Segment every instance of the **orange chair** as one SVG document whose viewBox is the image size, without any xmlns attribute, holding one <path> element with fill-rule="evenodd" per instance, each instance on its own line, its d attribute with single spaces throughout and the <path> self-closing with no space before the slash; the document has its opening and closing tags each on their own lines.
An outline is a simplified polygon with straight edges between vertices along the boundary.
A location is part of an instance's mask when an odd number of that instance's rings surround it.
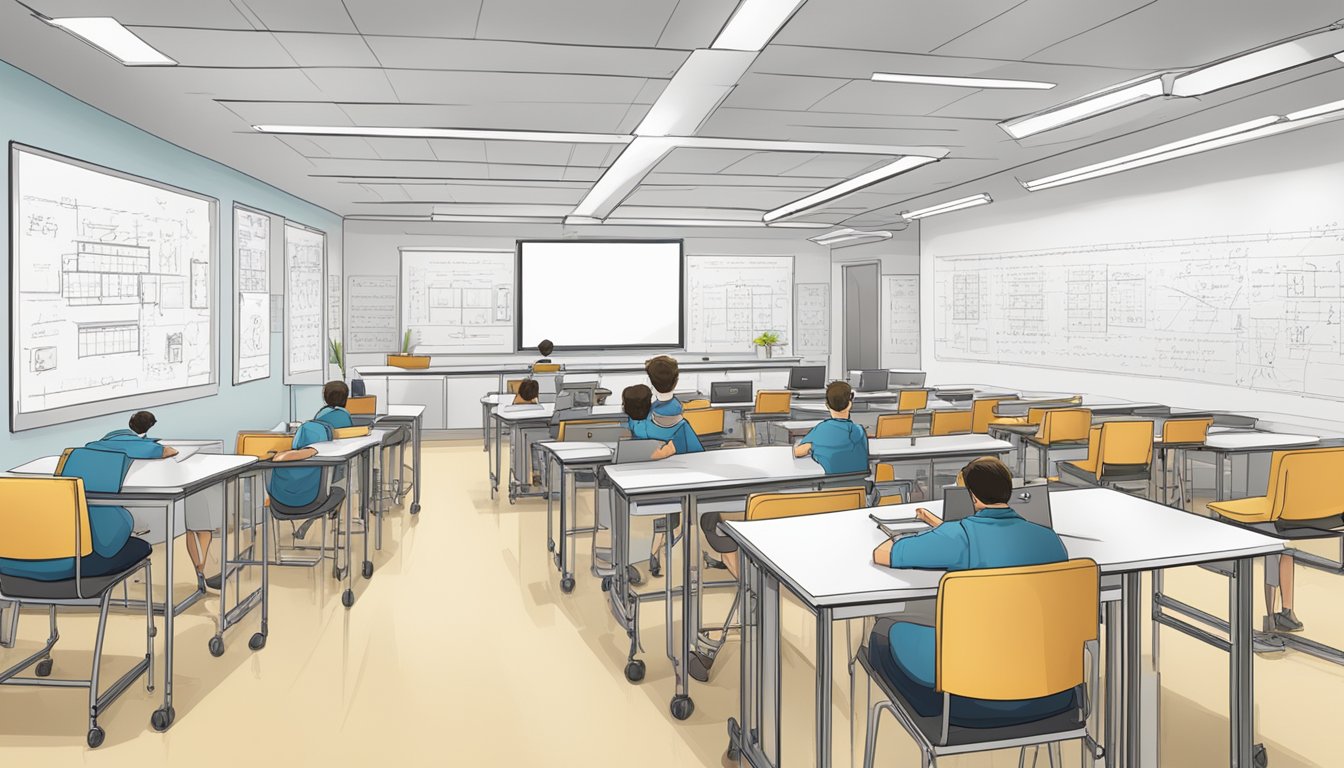
<svg viewBox="0 0 1344 768">
<path fill-rule="evenodd" d="M 1154 446 L 1154 422 L 1147 420 L 1109 421 L 1089 429 L 1088 458 L 1081 460 L 1059 462 L 1058 467 L 1061 477 L 1068 476 L 1090 484 L 1105 486 L 1114 486 L 1121 483 L 1147 482 L 1151 480 L 1151 465 Z"/>
<path fill-rule="evenodd" d="M 973 412 L 969 410 L 946 410 L 933 412 L 930 424 L 930 435 L 935 436 L 971 433 L 973 420 Z"/>
<path fill-rule="evenodd" d="M 1038 476 L 1046 476 L 1048 472 L 1049 454 L 1052 449 L 1082 447 L 1088 444 L 1092 415 L 1090 409 L 1051 408 L 1044 411 L 1040 425 L 1036 433 L 1024 439 L 1024 444 L 1037 448 L 1039 457 Z M 1025 471 L 1020 473 L 1025 479 Z"/>
<path fill-rule="evenodd" d="M 377 397 L 374 395 L 367 395 L 358 397 L 351 396 L 347 399 L 346 408 L 351 415 L 375 415 L 377 412 Z"/>
<path fill-rule="evenodd" d="M 743 414 L 743 419 L 751 428 L 751 433 L 747 443 L 750 447 L 758 444 L 758 424 L 788 420 L 791 413 L 792 392 L 786 391 L 761 391 L 757 393 L 753 410 Z M 766 434 L 766 443 L 769 444 L 769 433 L 767 427 Z"/>
<path fill-rule="evenodd" d="M 895 472 L 895 465 L 888 463 L 877 463 L 874 468 L 873 480 L 875 490 L 881 500 L 892 494 L 887 493 L 898 488 L 901 492 L 897 495 L 903 498 L 908 498 L 913 495 L 915 483 L 914 479 L 897 479 Z"/>
<path fill-rule="evenodd" d="M 885 414 L 878 417 L 875 438 L 901 437 L 912 436 L 913 430 L 914 414 Z"/>
<path fill-rule="evenodd" d="M 708 449 L 721 447 L 725 434 L 725 410 L 704 408 L 693 410 L 685 410 L 683 415 L 686 422 L 696 434 L 703 446 Z"/>
<path fill-rule="evenodd" d="M 535 363 L 532 367 L 532 373 L 558 373 L 561 369 L 561 365 L 553 363 Z"/>
<path fill-rule="evenodd" d="M 683 407 L 685 411 L 704 409 L 710 408 L 711 404 L 708 399 L 701 398 L 699 399 L 694 399 L 686 402 Z"/>
<path fill-rule="evenodd" d="M 901 412 L 908 412 L 927 409 L 928 405 L 929 390 L 925 389 L 906 389 L 900 391 L 898 395 L 897 410 Z"/>
<path fill-rule="evenodd" d="M 1169 504 L 1171 484 L 1167 480 L 1170 453 L 1175 453 L 1175 460 L 1170 468 L 1177 495 L 1177 503 L 1180 508 L 1186 508 L 1187 496 L 1185 490 L 1186 480 L 1190 475 L 1188 471 L 1188 450 L 1205 445 L 1208 431 L 1213 423 L 1212 417 L 1187 419 L 1169 419 L 1164 422 L 1162 428 L 1162 435 L 1157 447 L 1161 470 L 1161 499 L 1164 504 Z"/>
<path fill-rule="evenodd" d="M 994 412 L 1000 403 L 1015 398 L 985 398 L 973 400 L 971 409 L 972 417 L 972 425 L 970 431 L 977 434 L 987 434 L 990 423 L 995 419 Z"/>
</svg>

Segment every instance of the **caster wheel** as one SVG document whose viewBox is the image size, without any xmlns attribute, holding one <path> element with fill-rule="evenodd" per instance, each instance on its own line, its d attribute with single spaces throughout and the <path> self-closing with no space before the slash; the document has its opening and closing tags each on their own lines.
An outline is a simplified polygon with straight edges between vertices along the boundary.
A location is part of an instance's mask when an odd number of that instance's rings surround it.
<svg viewBox="0 0 1344 768">
<path fill-rule="evenodd" d="M 268 637 L 264 634 L 259 632 L 253 635 L 249 640 L 249 648 L 254 651 L 260 650 L 264 648 Z"/>
<path fill-rule="evenodd" d="M 740 728 L 735 718 L 729 718 L 727 726 L 728 736 L 728 745 L 726 751 L 726 758 L 733 762 L 740 761 L 741 757 L 741 750 L 739 744 Z"/>
<path fill-rule="evenodd" d="M 148 635 L 150 638 L 154 638 L 158 636 L 158 631 L 157 626 L 152 626 L 148 631 Z"/>
<path fill-rule="evenodd" d="M 740 751 L 735 744 L 730 744 L 726 751 L 726 759 L 731 762 L 736 762 L 740 761 L 741 755 Z"/>
<path fill-rule="evenodd" d="M 53 659 L 47 658 L 38 663 L 35 670 L 35 674 L 39 677 L 47 677 L 51 674 L 53 666 Z"/>
<path fill-rule="evenodd" d="M 421 510 L 421 505 L 418 503 L 413 503 L 410 509 L 411 514 L 414 515 L 418 514 Z"/>
<path fill-rule="evenodd" d="M 627 572 L 629 581 L 631 585 L 638 586 L 643 584 L 643 579 L 638 569 L 633 566 L 629 566 Z"/>
<path fill-rule="evenodd" d="M 1252 763 L 1255 768 L 1265 768 L 1268 764 L 1268 757 L 1267 752 L 1263 744 L 1257 744 L 1253 745 Z"/>
<path fill-rule="evenodd" d="M 611 577 L 607 576 L 602 577 L 600 585 L 603 592 L 607 592 L 610 591 L 611 585 Z"/>
<path fill-rule="evenodd" d="M 694 701 L 688 696 L 677 695 L 672 699 L 670 707 L 671 713 L 676 719 L 684 721 L 689 718 L 694 711 Z"/>
<path fill-rule="evenodd" d="M 175 718 L 175 711 L 171 706 L 166 709 L 162 709 L 155 710 L 151 717 L 151 725 L 154 730 L 158 732 L 164 732 L 171 726 Z"/>
<path fill-rule="evenodd" d="M 548 552 L 555 553 L 555 543 L 548 540 L 547 548 Z"/>
<path fill-rule="evenodd" d="M 625 676 L 628 681 L 632 683 L 637 683 L 645 678 L 645 664 L 642 660 L 632 659 L 627 664 L 625 668 Z"/>
<path fill-rule="evenodd" d="M 372 561 L 364 561 L 362 568 L 362 578 L 369 579 L 373 576 L 374 568 Z"/>
<path fill-rule="evenodd" d="M 354 602 L 354 595 L 352 590 L 346 589 L 342 595 L 342 603 L 346 608 L 350 608 Z"/>
<path fill-rule="evenodd" d="M 105 732 L 101 727 L 95 726 L 88 731 L 86 741 L 90 749 L 94 749 L 98 747 L 104 742 L 105 736 Z"/>
<path fill-rule="evenodd" d="M 219 657 L 223 655 L 225 648 L 224 643 L 221 636 L 213 636 L 209 641 L 208 646 L 210 654 L 215 657 Z"/>
<path fill-rule="evenodd" d="M 561 580 L 561 588 L 563 593 L 568 594 L 572 592 L 575 586 L 575 580 L 571 577 L 567 577 Z"/>
</svg>

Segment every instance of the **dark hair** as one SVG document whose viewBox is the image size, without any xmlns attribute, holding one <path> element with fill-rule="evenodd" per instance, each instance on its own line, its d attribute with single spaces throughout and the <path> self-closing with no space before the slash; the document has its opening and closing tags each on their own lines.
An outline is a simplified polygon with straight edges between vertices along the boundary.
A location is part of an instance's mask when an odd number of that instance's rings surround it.
<svg viewBox="0 0 1344 768">
<path fill-rule="evenodd" d="M 964 466 L 961 472 L 965 487 L 981 502 L 988 505 L 1007 503 L 1011 497 L 1012 489 L 1012 478 L 1010 470 L 998 458 L 986 456 L 974 459 Z"/>
<path fill-rule="evenodd" d="M 132 415 L 129 421 L 129 426 L 131 430 L 137 434 L 142 435 L 148 432 L 156 423 L 156 418 L 151 412 L 145 411 L 139 411 Z"/>
<path fill-rule="evenodd" d="M 552 341 L 548 339 L 543 339 L 538 345 L 538 352 L 544 357 L 548 357 L 553 353 L 554 345 Z"/>
<path fill-rule="evenodd" d="M 524 401 L 532 401 L 538 398 L 540 389 L 539 384 L 534 378 L 527 378 L 519 383 L 517 391 L 517 396 Z"/>
<path fill-rule="evenodd" d="M 664 394 L 673 391 L 679 381 L 679 369 L 677 361 L 670 356 L 660 355 L 646 361 L 646 372 L 654 388 L 659 392 Z"/>
<path fill-rule="evenodd" d="M 637 421 L 646 419 L 649 415 L 652 404 L 652 392 L 648 386 L 641 384 L 637 384 L 624 389 L 622 393 L 622 407 L 627 416 Z"/>
<path fill-rule="evenodd" d="M 326 383 L 323 388 L 323 399 L 328 406 L 337 407 L 344 407 L 347 403 L 349 395 L 349 387 L 343 380 L 333 380 Z"/>
<path fill-rule="evenodd" d="M 826 389 L 826 402 L 829 409 L 833 411 L 842 411 L 848 408 L 853 399 L 853 390 L 847 382 L 838 380 L 830 383 Z"/>
</svg>

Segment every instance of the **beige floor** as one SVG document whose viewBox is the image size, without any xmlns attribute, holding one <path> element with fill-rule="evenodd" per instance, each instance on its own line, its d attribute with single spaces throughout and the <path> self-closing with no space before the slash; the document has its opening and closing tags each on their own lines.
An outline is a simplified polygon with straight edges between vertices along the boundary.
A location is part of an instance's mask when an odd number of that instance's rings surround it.
<svg viewBox="0 0 1344 768">
<path fill-rule="evenodd" d="M 476 441 L 427 445 L 424 510 L 417 520 L 398 510 L 387 518 L 387 540 L 372 581 L 359 583 L 357 604 L 347 612 L 327 570 L 275 569 L 270 642 L 257 654 L 245 646 L 256 620 L 231 632 L 223 658 L 208 655 L 213 597 L 180 618 L 176 684 L 178 722 L 164 735 L 147 728 L 159 696 L 134 687 L 102 719 L 108 742 L 95 752 L 84 748 L 84 698 L 81 692 L 0 687 L 0 758 L 16 766 L 141 765 L 365 765 L 639 765 L 643 768 L 722 764 L 726 719 L 735 712 L 737 695 L 736 641 L 731 639 L 709 685 L 693 687 L 697 711 L 683 724 L 666 711 L 673 686 L 662 643 L 663 615 L 657 603 L 644 613 L 648 678 L 637 686 L 622 678 L 626 639 L 609 615 L 596 581 L 587 576 L 587 543 L 580 545 L 578 588 L 563 596 L 546 554 L 544 502 L 489 501 L 484 454 Z M 1338 728 L 1344 669 L 1295 652 L 1256 659 L 1257 728 L 1274 768 L 1344 764 Z M 1163 631 L 1162 762 L 1169 766 L 1226 766 L 1226 656 L 1172 631 Z M 787 606 L 783 622 L 786 635 L 784 749 L 790 765 L 812 764 L 812 622 L 799 608 Z M 1344 646 L 1338 577 L 1300 569 L 1298 611 L 1316 638 Z M 1194 568 L 1170 573 L 1167 590 L 1216 613 L 1226 613 L 1225 581 Z M 87 615 L 64 618 L 54 674 L 74 675 L 85 670 L 93 632 Z M 143 621 L 115 615 L 108 645 L 113 672 L 127 667 L 143 644 Z M 835 763 L 849 764 L 848 677 L 836 659 Z M 883 723 L 878 765 L 914 765 L 915 749 L 891 720 Z M 24 615 L 18 649 L 0 651 L 0 664 L 10 663 L 46 635 L 43 617 Z M 948 760 L 950 766 L 1016 766 L 1015 752 Z M 1068 748 L 1066 764 L 1079 764 L 1078 750 Z M 845 630 L 837 627 L 836 646 L 843 647 Z"/>
</svg>

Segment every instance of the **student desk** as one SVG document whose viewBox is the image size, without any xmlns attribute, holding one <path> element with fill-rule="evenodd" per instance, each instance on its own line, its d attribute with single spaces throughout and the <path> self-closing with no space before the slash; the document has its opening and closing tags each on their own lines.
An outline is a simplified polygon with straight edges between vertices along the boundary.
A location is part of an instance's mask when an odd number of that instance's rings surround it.
<svg viewBox="0 0 1344 768">
<path fill-rule="evenodd" d="M 1011 443 L 977 434 L 913 437 L 875 438 L 869 439 L 869 458 L 871 463 L 912 464 L 928 465 L 931 498 L 941 498 L 941 487 L 934 483 L 935 465 L 940 461 L 963 460 L 967 461 L 983 456 L 1004 456 L 1013 450 Z"/>
<path fill-rule="evenodd" d="M 490 414 L 494 408 L 511 404 L 515 396 L 513 393 L 498 394 L 494 393 L 488 393 L 480 399 L 482 414 L 482 428 L 484 451 L 489 453 L 490 445 Z"/>
<path fill-rule="evenodd" d="M 949 384 L 928 387 L 936 397 L 942 400 L 953 402 L 966 401 L 974 399 L 1016 399 L 1020 393 L 1016 390 L 1012 390 L 975 384 Z"/>
<path fill-rule="evenodd" d="M 377 416 L 374 424 L 375 428 L 382 424 L 409 424 L 411 429 L 413 477 L 411 514 L 418 514 L 421 508 L 421 462 L 423 434 L 423 421 L 426 405 L 389 405 L 386 413 Z M 398 467 L 398 487 L 403 494 L 406 488 L 403 480 L 404 460 Z M 381 550 L 381 527 L 379 531 L 377 548 Z"/>
<path fill-rule="evenodd" d="M 740 715 L 729 722 L 730 752 L 756 768 L 781 765 L 779 708 L 780 690 L 779 595 L 781 583 L 816 616 L 816 766 L 832 766 L 832 621 L 874 616 L 901 610 L 905 601 L 936 597 L 941 572 L 885 568 L 871 563 L 872 550 L 884 540 L 866 509 L 764 521 L 723 523 L 722 529 L 740 545 L 742 554 L 743 630 Z M 1108 685 L 1104 742 L 1107 765 L 1138 766 L 1140 759 L 1140 578 L 1142 571 L 1228 559 L 1236 561 L 1230 585 L 1232 630 L 1228 644 L 1232 765 L 1249 768 L 1253 749 L 1251 619 L 1253 558 L 1283 551 L 1283 541 L 1197 516 L 1108 489 L 1093 488 L 1051 492 L 1052 517 L 1071 558 L 1092 558 L 1104 574 L 1122 574 L 1121 600 L 1106 603 L 1106 681 L 1123 681 L 1123 685 Z M 941 501 L 878 508 L 882 517 L 911 516 L 918 505 L 939 513 Z"/>
<path fill-rule="evenodd" d="M 151 715 L 151 726 L 157 731 L 166 731 L 175 719 L 173 700 L 175 617 L 205 595 L 198 589 L 180 602 L 174 602 L 174 542 L 184 524 L 186 497 L 220 484 L 229 485 L 242 475 L 256 470 L 257 459 L 250 456 L 198 453 L 180 461 L 166 459 L 133 461 L 119 493 L 87 493 L 88 499 L 111 502 L 123 506 L 162 506 L 165 515 L 164 534 L 165 602 L 154 607 L 165 617 L 163 706 Z M 18 475 L 53 475 L 60 457 L 47 456 L 15 468 L 10 473 Z M 261 601 L 259 590 L 238 604 L 235 621 Z M 128 605 L 135 605 L 137 601 L 128 601 Z"/>
<path fill-rule="evenodd" d="M 582 469 L 594 470 L 612 461 L 615 452 L 613 443 L 563 441 L 546 441 L 538 444 L 547 458 L 547 552 L 556 552 L 553 561 L 561 575 L 561 590 L 567 594 L 573 591 L 575 582 L 571 568 L 570 545 L 575 534 L 595 531 L 595 528 L 571 528 L 570 518 L 577 509 L 577 491 L 575 485 L 575 475 Z M 554 486 L 555 478 L 559 478 L 559 542 L 553 535 L 553 501 L 556 494 Z"/>
<path fill-rule="evenodd" d="M 704 501 L 742 499 L 754 493 L 795 488 L 841 487 L 862 484 L 867 472 L 827 475 L 812 458 L 794 458 L 791 446 L 766 446 L 677 455 L 663 460 L 606 466 L 604 470 L 617 495 L 612 514 L 612 557 L 614 573 L 608 594 L 611 610 L 632 637 L 626 675 L 632 682 L 643 678 L 643 662 L 634 658 L 639 644 L 638 609 L 641 601 L 660 597 L 666 601 L 667 653 L 673 664 L 676 692 L 670 704 L 673 716 L 684 721 L 695 709 L 690 697 L 687 662 L 699 629 L 699 504 Z M 628 516 L 654 514 L 668 517 L 668 530 L 672 531 L 671 516 L 657 502 L 680 502 L 685 527 L 682 542 L 681 630 L 679 640 L 674 633 L 672 559 L 673 535 L 665 537 L 666 576 L 663 595 L 631 594 L 628 584 Z"/>
<path fill-rule="evenodd" d="M 502 473 L 501 443 L 503 428 L 507 424 L 510 431 L 511 466 L 508 484 L 509 500 L 511 504 L 520 496 L 539 495 L 538 493 L 523 493 L 518 489 L 525 484 L 521 482 L 520 473 L 525 469 L 527 457 L 522 449 L 522 434 L 525 429 L 547 428 L 554 411 L 554 402 L 532 405 L 501 405 L 492 409 L 491 414 L 494 424 L 494 444 L 493 461 L 489 463 L 489 479 L 491 483 L 491 499 L 495 498 Z M 609 417 L 614 421 L 622 421 L 626 419 L 621 406 L 616 405 L 592 406 L 591 416 L 582 417 L 596 419 Z"/>
<path fill-rule="evenodd" d="M 1220 501 L 1228 498 L 1224 476 L 1229 456 L 1269 452 L 1277 450 L 1310 447 L 1322 443 L 1321 438 L 1315 435 L 1291 434 L 1257 431 L 1232 431 L 1216 433 L 1210 432 L 1203 446 L 1191 447 L 1190 451 L 1214 453 L 1215 459 L 1215 499 Z"/>
<path fill-rule="evenodd" d="M 899 390 L 853 391 L 853 398 L 856 403 L 890 403 L 898 401 L 901 393 Z M 795 402 L 825 402 L 826 389 L 818 389 L 789 390 L 792 394 Z M 920 389 L 918 388 L 906 388 L 910 389 Z"/>
</svg>

